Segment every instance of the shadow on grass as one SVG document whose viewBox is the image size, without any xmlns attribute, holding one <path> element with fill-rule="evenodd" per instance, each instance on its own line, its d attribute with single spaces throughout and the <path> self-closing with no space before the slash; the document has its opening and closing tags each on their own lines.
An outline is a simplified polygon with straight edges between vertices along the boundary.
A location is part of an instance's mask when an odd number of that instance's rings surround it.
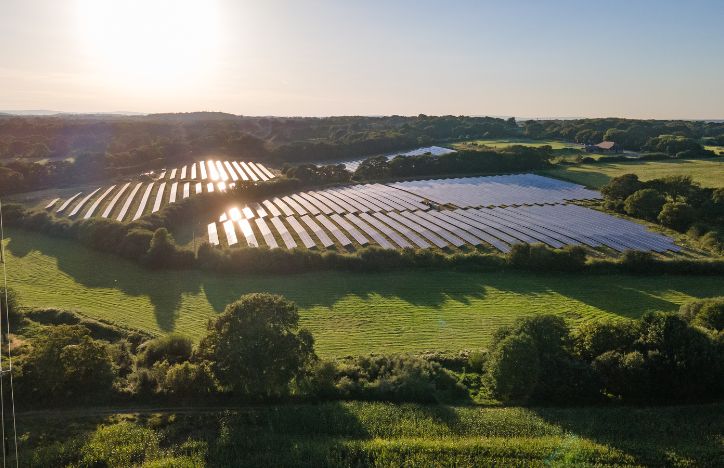
<svg viewBox="0 0 724 468">
<path fill-rule="evenodd" d="M 283 295 L 295 301 L 302 309 L 318 306 L 330 308 L 349 295 L 364 300 L 376 298 L 398 299 L 414 306 L 433 308 L 441 308 L 451 301 L 466 306 L 489 297 L 493 291 L 512 294 L 530 303 L 531 313 L 551 312 L 550 294 L 559 295 L 605 312 L 631 318 L 639 317 L 646 311 L 655 310 L 674 311 L 679 305 L 658 296 L 668 291 L 680 292 L 697 297 L 718 294 L 717 278 L 649 277 L 614 275 L 578 275 L 511 272 L 468 273 L 420 270 L 371 273 L 322 272 L 290 275 L 224 275 L 193 270 L 171 271 L 151 271 L 113 255 L 95 252 L 72 241 L 57 239 L 32 232 L 13 230 L 6 248 L 11 255 L 21 258 L 35 251 L 54 259 L 59 270 L 84 287 L 116 289 L 131 296 L 147 296 L 152 305 L 158 327 L 164 331 L 172 331 L 180 312 L 184 295 L 204 294 L 214 311 L 218 313 L 243 294 L 253 292 L 269 292 Z M 582 315 L 578 310 L 560 310 L 560 302 L 556 311 L 575 319 Z M 123 314 L 123 304 L 118 304 L 119 314 Z M 42 272 L 52 279 L 53 271 Z"/>
<path fill-rule="evenodd" d="M 530 408 L 534 413 L 545 421 L 577 436 L 586 438 L 598 443 L 618 449 L 635 457 L 638 464 L 654 466 L 682 465 L 691 466 L 720 466 L 722 460 L 721 443 L 718 437 L 724 430 L 724 407 L 720 404 L 665 407 L 623 407 L 619 408 L 601 407 L 575 408 Z"/>
</svg>

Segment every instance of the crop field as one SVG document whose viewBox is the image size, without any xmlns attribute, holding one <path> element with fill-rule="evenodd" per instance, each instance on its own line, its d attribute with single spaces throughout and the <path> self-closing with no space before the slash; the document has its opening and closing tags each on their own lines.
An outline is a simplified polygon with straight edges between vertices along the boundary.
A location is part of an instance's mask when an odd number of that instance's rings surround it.
<svg viewBox="0 0 724 468">
<path fill-rule="evenodd" d="M 102 454 L 107 463 L 133 458 L 134 462 L 157 460 L 156 466 L 275 466 L 298 466 L 302 460 L 308 466 L 551 466 L 716 466 L 721 462 L 721 436 L 724 418 L 722 404 L 671 407 L 511 408 L 350 402 L 309 405 L 261 406 L 224 411 L 187 409 L 176 413 L 162 412 L 123 413 L 111 416 L 90 410 L 55 414 L 46 411 L 21 415 L 18 430 L 33 435 L 21 445 L 21 458 L 37 466 L 58 465 L 60 456 L 66 463 L 86 452 Z M 104 437 L 102 447 L 93 437 L 101 425 L 116 427 L 115 437 Z M 39 448 L 50 441 L 59 441 L 62 447 Z"/>
<path fill-rule="evenodd" d="M 196 271 L 150 271 L 117 257 L 92 251 L 72 242 L 29 232 L 7 229 L 6 247 L 9 282 L 26 306 L 63 308 L 77 310 L 89 316 L 156 333 L 177 331 L 198 340 L 203 335 L 207 320 L 223 310 L 226 304 L 248 292 L 271 292 L 285 295 L 299 304 L 302 325 L 314 333 L 319 354 L 325 356 L 387 352 L 470 349 L 485 346 L 496 328 L 522 316 L 539 313 L 557 313 L 574 322 L 600 317 L 638 317 L 650 310 L 674 311 L 686 301 L 721 294 L 722 277 L 707 277 L 592 275 L 539 275 L 524 273 L 476 273 L 407 271 L 367 274 L 335 272 L 313 273 L 285 276 L 254 276 L 222 275 Z"/>
<path fill-rule="evenodd" d="M 611 178 L 628 173 L 633 173 L 638 175 L 640 179 L 645 180 L 676 175 L 691 175 L 694 181 L 698 182 L 707 187 L 724 187 L 724 158 L 713 158 L 702 160 L 684 160 L 629 162 L 586 164 L 542 171 L 543 174 L 567 180 L 593 188 L 599 188 L 607 183 Z"/>
</svg>

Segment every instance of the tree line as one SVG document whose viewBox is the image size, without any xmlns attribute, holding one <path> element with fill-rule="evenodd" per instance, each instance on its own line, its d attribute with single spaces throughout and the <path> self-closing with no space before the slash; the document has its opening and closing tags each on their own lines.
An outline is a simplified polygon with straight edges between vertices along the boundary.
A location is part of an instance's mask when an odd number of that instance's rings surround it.
<svg viewBox="0 0 724 468">
<path fill-rule="evenodd" d="M 154 337 L 118 328 L 114 337 L 94 331 L 69 312 L 50 310 L 20 310 L 13 294 L 13 324 L 19 336 L 32 329 L 17 351 L 13 371 L 19 408 L 119 402 L 211 403 L 216 401 L 359 400 L 466 403 L 491 397 L 508 404 L 563 404 L 620 402 L 640 404 L 707 401 L 720 399 L 724 393 L 724 297 L 686 303 L 677 314 L 652 312 L 637 320 L 590 320 L 573 328 L 557 315 L 533 315 L 496 330 L 491 346 L 473 352 L 381 355 L 321 359 L 316 355 L 312 333 L 300 328 L 297 305 L 280 296 L 254 292 L 241 297 L 208 323 L 206 333 L 197 344 L 178 333 Z"/>
</svg>

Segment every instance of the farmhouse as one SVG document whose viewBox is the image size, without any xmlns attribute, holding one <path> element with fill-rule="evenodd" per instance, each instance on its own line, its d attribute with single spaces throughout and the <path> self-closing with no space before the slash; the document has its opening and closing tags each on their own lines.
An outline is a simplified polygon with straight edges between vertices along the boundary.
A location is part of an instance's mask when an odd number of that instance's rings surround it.
<svg viewBox="0 0 724 468">
<path fill-rule="evenodd" d="M 622 148 L 613 141 L 604 141 L 594 145 L 588 144 L 585 147 L 585 151 L 591 153 L 609 152 L 613 153 L 617 153 L 622 152 Z"/>
</svg>

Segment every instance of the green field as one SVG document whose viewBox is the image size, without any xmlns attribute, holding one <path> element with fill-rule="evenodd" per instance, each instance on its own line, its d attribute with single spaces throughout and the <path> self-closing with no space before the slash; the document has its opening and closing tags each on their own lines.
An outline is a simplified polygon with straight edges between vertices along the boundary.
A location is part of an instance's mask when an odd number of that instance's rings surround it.
<svg viewBox="0 0 724 468">
<path fill-rule="evenodd" d="M 707 187 L 724 187 L 724 158 L 714 158 L 705 160 L 681 160 L 659 161 L 629 162 L 586 164 L 575 166 L 563 167 L 542 172 L 543 174 L 568 180 L 594 188 L 598 188 L 606 184 L 611 178 L 628 173 L 636 173 L 640 179 L 645 180 L 675 175 L 691 175 L 694 180 Z"/>
<path fill-rule="evenodd" d="M 19 415 L 19 432 L 31 435 L 21 443 L 20 457 L 27 465 L 40 466 L 78 465 L 82 457 L 94 460 L 96 466 L 122 466 L 155 460 L 156 466 L 533 466 L 722 466 L 721 435 L 724 428 L 722 404 L 650 408 L 492 408 L 380 403 L 324 403 L 313 405 L 262 406 L 227 410 L 181 410 L 175 413 L 154 412 L 130 413 L 109 416 L 109 412 L 89 410 L 52 412 L 44 411 Z M 92 436 L 100 424 L 114 425 L 114 433 L 103 429 L 104 438 Z"/>
<path fill-rule="evenodd" d="M 555 140 L 538 140 L 523 138 L 502 138 L 500 139 L 485 139 L 473 140 L 455 143 L 451 145 L 454 149 L 475 149 L 481 146 L 486 146 L 496 148 L 500 148 L 515 145 L 521 145 L 535 147 L 540 147 L 545 145 L 549 145 L 555 150 L 567 148 L 582 150 L 582 145 L 570 142 Z"/>
<path fill-rule="evenodd" d="M 657 277 L 542 275 L 515 273 L 461 273 L 446 271 L 426 272 L 422 271 L 364 274 L 332 272 L 279 276 L 245 276 L 212 274 L 199 271 L 149 271 L 114 256 L 97 253 L 72 242 L 24 231 L 9 230 L 6 250 L 10 286 L 18 291 L 25 306 L 72 308 L 90 316 L 157 333 L 177 331 L 197 339 L 204 333 L 206 321 L 224 309 L 225 305 L 244 293 L 266 291 L 283 294 L 299 304 L 303 325 L 315 334 L 318 352 L 325 357 L 376 352 L 471 349 L 486 345 L 494 329 L 521 316 L 538 313 L 558 313 L 574 321 L 604 316 L 638 317 L 648 310 L 676 310 L 680 304 L 695 298 L 721 295 L 722 277 Z"/>
</svg>

